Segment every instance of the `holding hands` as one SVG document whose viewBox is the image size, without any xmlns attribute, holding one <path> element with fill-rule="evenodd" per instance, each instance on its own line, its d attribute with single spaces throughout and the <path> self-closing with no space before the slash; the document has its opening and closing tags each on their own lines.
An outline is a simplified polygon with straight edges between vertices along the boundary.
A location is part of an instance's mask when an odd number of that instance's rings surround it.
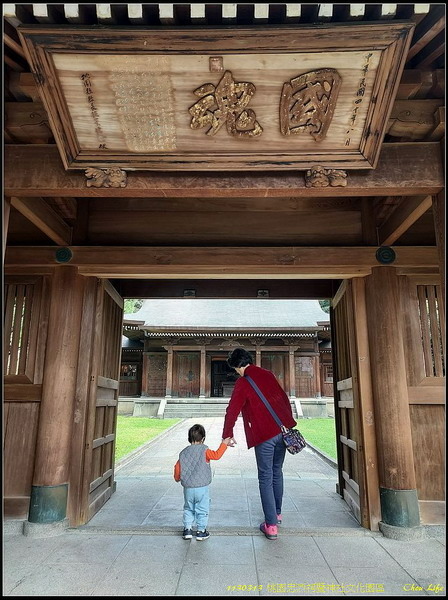
<svg viewBox="0 0 448 600">
<path fill-rule="evenodd" d="M 222 439 L 222 443 L 226 444 L 227 446 L 234 447 L 234 446 L 237 442 L 236 441 L 233 437 L 227 437 L 229 438 Z"/>
</svg>

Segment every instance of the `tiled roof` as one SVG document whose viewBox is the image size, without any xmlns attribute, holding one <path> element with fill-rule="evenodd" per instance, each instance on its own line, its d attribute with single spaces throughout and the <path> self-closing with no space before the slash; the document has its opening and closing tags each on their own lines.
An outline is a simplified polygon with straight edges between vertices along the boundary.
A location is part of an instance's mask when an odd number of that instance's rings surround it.
<svg viewBox="0 0 448 600">
<path fill-rule="evenodd" d="M 144 345 L 140 340 L 130 339 L 126 336 L 122 335 L 122 348 L 126 349 L 135 350 L 133 349 L 143 350 L 144 346 Z"/>
<path fill-rule="evenodd" d="M 230 328 L 234 327 L 255 328 L 288 328 L 317 327 L 317 322 L 329 321 L 329 315 L 322 310 L 317 300 L 293 300 L 249 299 L 227 300 L 187 298 L 180 299 L 155 299 L 145 300 L 139 312 L 125 315 L 124 320 L 144 321 L 146 327 L 157 327 L 184 328 L 188 327 L 201 328 Z"/>
</svg>

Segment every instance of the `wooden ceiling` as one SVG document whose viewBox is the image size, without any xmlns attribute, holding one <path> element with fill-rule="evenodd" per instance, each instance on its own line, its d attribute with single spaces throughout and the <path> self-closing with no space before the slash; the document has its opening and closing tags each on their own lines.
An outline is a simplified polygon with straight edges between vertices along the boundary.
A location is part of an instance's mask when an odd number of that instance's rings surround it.
<svg viewBox="0 0 448 600">
<path fill-rule="evenodd" d="M 374 192 L 357 195 L 339 188 L 329 198 L 314 198 L 305 194 L 277 197 L 251 194 L 235 199 L 200 192 L 184 197 L 165 191 L 157 196 L 154 192 L 145 197 L 127 192 L 128 197 L 100 198 L 97 193 L 77 195 L 75 185 L 73 193 L 32 194 L 32 209 L 24 197 L 13 198 L 7 244 L 14 245 L 147 245 L 228 245 L 356 246 L 361 245 L 435 245 L 430 196 L 424 191 L 396 191 L 392 196 Z M 50 124 L 17 34 L 17 26 L 34 24 L 139 27 L 206 27 L 271 26 L 320 23 L 409 21 L 416 24 L 405 67 L 384 139 L 387 146 L 436 142 L 444 139 L 444 66 L 445 6 L 441 4 L 332 4 L 270 4 L 81 4 L 4 4 L 4 96 L 5 102 L 4 141 L 19 156 L 23 146 L 23 161 L 29 152 L 36 157 L 50 156 L 49 150 L 56 147 Z"/>
</svg>

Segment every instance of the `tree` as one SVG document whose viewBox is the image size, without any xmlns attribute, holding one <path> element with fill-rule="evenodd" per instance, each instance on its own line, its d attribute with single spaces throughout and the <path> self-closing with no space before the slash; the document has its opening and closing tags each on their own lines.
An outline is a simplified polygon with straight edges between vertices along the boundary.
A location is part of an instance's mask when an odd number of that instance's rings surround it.
<svg viewBox="0 0 448 600">
<path fill-rule="evenodd" d="M 330 300 L 326 299 L 327 300 L 319 300 L 320 305 L 323 311 L 327 313 L 331 312 L 330 311 Z"/>
<path fill-rule="evenodd" d="M 142 306 L 144 300 L 140 299 L 125 299 L 124 302 L 124 314 L 129 314 L 137 312 Z"/>
</svg>

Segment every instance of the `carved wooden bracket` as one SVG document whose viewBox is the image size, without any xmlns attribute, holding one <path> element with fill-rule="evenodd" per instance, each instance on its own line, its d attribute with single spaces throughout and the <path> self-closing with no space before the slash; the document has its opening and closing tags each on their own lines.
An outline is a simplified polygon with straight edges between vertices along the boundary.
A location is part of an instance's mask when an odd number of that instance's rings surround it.
<svg viewBox="0 0 448 600">
<path fill-rule="evenodd" d="M 89 168 L 84 171 L 87 179 L 87 187 L 102 187 L 107 188 L 112 187 L 116 188 L 121 187 L 126 187 L 127 183 L 127 175 L 125 171 L 117 167 L 111 168 Z"/>
<path fill-rule="evenodd" d="M 328 186 L 335 187 L 341 186 L 344 187 L 347 185 L 347 175 L 346 171 L 338 169 L 327 169 L 319 165 L 315 165 L 305 172 L 305 187 L 326 187 Z"/>
</svg>

